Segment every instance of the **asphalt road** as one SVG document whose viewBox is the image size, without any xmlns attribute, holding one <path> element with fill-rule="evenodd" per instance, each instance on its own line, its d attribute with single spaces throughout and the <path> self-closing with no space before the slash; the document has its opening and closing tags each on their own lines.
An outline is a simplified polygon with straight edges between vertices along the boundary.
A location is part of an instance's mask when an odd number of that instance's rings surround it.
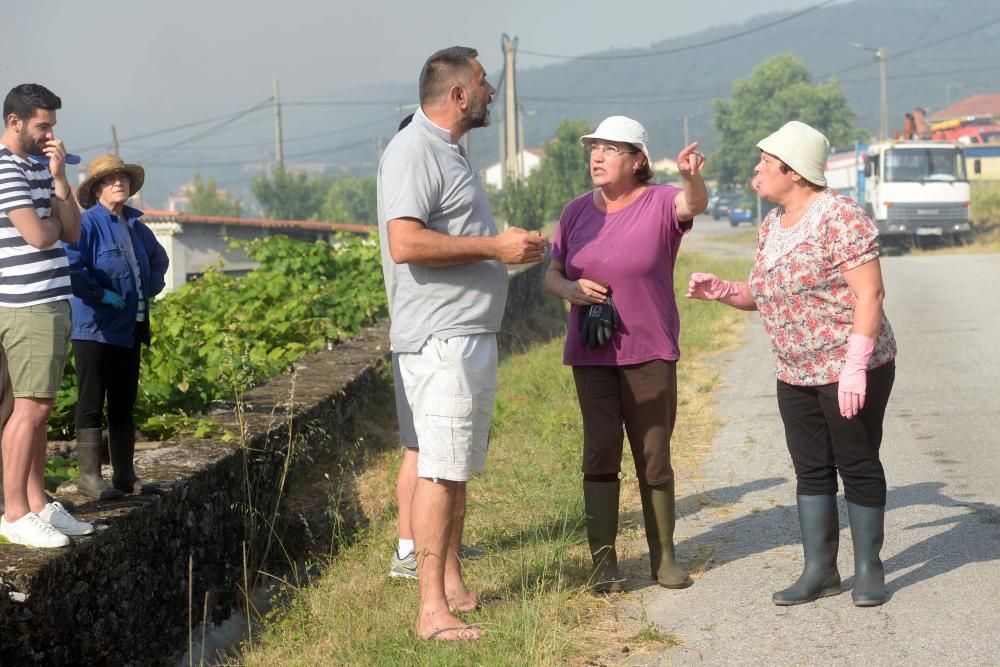
<svg viewBox="0 0 1000 667">
<path fill-rule="evenodd" d="M 894 256 L 882 260 L 887 293 L 886 310 L 899 345 L 896 382 L 886 417 L 883 455 L 889 486 L 884 549 L 888 599 L 881 608 L 854 608 L 848 590 L 853 582 L 852 544 L 842 497 L 840 567 L 845 593 L 802 606 L 776 607 L 770 601 L 771 593 L 792 583 L 801 570 L 801 547 L 795 511 L 795 481 L 776 408 L 772 351 L 755 314 L 748 314 L 744 343 L 716 360 L 724 386 L 718 393 L 718 413 L 724 421 L 697 478 L 679 477 L 677 545 L 681 561 L 708 562 L 692 588 L 677 592 L 646 585 L 627 594 L 630 617 L 649 621 L 682 643 L 653 657 L 634 655 L 627 665 L 1000 665 L 1000 317 L 1000 255 Z M 710 251 L 717 242 L 706 242 L 703 236 L 731 233 L 728 224 L 703 219 L 684 250 Z M 736 246 L 749 253 L 753 243 Z"/>
</svg>

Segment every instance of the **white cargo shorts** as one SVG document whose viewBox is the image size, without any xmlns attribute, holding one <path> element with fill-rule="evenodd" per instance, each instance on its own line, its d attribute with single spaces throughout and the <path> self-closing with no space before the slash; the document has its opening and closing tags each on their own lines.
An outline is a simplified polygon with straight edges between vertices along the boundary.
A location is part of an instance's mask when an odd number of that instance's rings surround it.
<svg viewBox="0 0 1000 667">
<path fill-rule="evenodd" d="M 452 481 L 467 481 L 472 473 L 484 471 L 495 400 L 498 358 L 496 336 L 493 332 L 464 336 L 456 336 L 443 340 L 431 336 L 418 353 L 403 353 L 397 354 L 405 394 L 411 408 L 419 447 L 417 473 L 419 477 Z"/>
</svg>

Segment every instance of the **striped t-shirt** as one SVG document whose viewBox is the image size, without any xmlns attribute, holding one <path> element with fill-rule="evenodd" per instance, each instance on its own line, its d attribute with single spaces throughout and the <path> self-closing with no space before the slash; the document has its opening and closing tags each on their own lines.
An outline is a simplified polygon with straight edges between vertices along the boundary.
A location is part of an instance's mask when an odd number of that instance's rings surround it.
<svg viewBox="0 0 1000 667">
<path fill-rule="evenodd" d="M 40 219 L 50 218 L 52 210 L 51 202 L 53 179 L 46 165 L 21 158 L 0 145 L 0 306 L 21 307 L 69 298 L 72 294 L 67 255 L 59 241 L 41 250 L 28 244 L 8 218 L 9 212 L 23 208 L 33 207 Z"/>
</svg>

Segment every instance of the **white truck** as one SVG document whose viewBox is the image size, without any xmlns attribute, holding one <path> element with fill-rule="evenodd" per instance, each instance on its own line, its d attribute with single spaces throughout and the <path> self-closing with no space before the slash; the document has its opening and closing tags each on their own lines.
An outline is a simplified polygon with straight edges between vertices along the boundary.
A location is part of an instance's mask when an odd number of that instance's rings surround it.
<svg viewBox="0 0 1000 667">
<path fill-rule="evenodd" d="M 934 238 L 961 245 L 970 238 L 972 229 L 969 212 L 971 190 L 966 175 L 964 155 L 960 143 L 926 140 L 898 140 L 867 145 L 858 143 L 853 151 L 835 153 L 830 156 L 825 171 L 829 187 L 855 199 L 875 222 L 884 243 L 908 246 L 920 245 L 923 240 Z"/>
</svg>

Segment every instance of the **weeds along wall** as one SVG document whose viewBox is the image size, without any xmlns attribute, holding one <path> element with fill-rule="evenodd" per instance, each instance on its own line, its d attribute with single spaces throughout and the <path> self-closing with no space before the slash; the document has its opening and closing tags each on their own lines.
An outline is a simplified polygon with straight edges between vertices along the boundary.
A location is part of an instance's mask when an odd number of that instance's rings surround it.
<svg viewBox="0 0 1000 667">
<path fill-rule="evenodd" d="M 388 367 L 388 324 L 384 321 L 365 328 L 328 350 L 325 345 L 295 362 L 292 370 L 251 389 L 234 369 L 219 391 L 228 398 L 211 417 L 229 439 L 174 436 L 166 446 L 137 454 L 137 465 L 142 476 L 165 483 L 163 494 L 117 501 L 84 503 L 77 514 L 100 525 L 94 537 L 75 538 L 69 549 L 33 550 L 16 545 L 0 544 L 0 664 L 112 664 L 173 665 L 188 647 L 189 633 L 205 617 L 216 623 L 244 606 L 244 590 L 255 590 L 268 573 L 301 564 L 308 551 L 329 554 L 331 530 L 319 528 L 281 502 L 290 489 L 322 465 L 336 485 L 337 462 L 358 444 L 352 437 L 354 419 L 369 397 L 384 390 L 391 377 Z M 542 292 L 543 265 L 535 265 L 512 276 L 505 325 L 527 320 L 556 303 Z M 303 314 L 301 326 L 314 341 L 348 329 L 345 325 L 311 324 Z M 359 324 L 382 308 L 374 298 L 347 309 Z M 270 317 L 265 308 L 245 317 L 234 303 L 245 297 L 234 296 L 227 306 L 231 316 L 254 328 L 254 319 Z M 184 325 L 206 336 L 224 336 L 217 324 Z M 239 359 L 260 360 L 265 368 L 270 355 L 254 348 Z M 354 284 L 368 284 L 373 278 L 360 272 Z M 222 357 L 214 367 L 226 368 Z M 281 262 L 295 262 L 286 254 Z"/>
</svg>

